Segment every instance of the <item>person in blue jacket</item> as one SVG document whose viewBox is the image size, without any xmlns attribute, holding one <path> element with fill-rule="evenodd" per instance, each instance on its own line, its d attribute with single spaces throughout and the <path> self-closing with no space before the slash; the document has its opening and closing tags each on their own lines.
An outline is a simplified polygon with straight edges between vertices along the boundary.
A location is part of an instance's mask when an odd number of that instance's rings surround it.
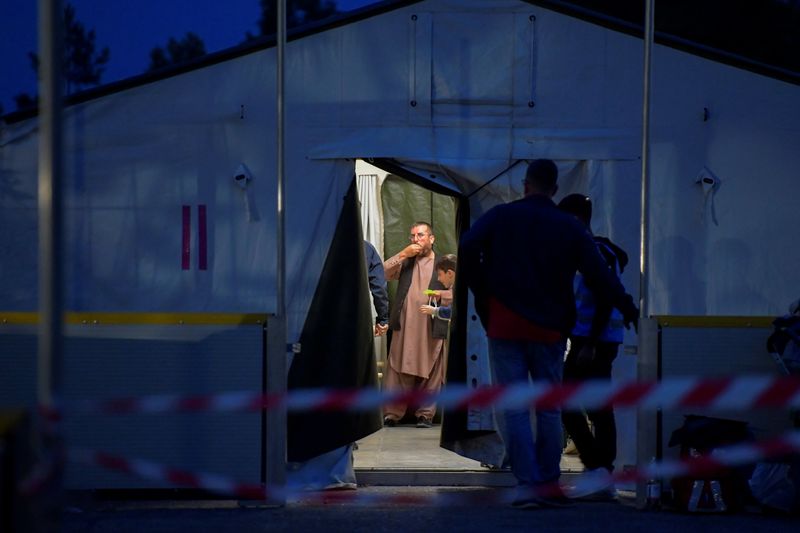
<svg viewBox="0 0 800 533">
<path fill-rule="evenodd" d="M 624 328 L 623 316 L 602 293 L 596 294 L 586 284 L 582 276 L 578 274 L 575 279 L 576 323 L 570 335 L 570 346 L 564 366 L 564 381 L 579 381 L 591 379 L 611 380 L 613 362 L 617 356 L 619 345 L 623 342 Z M 572 439 L 588 474 L 596 473 L 607 478 L 613 470 L 616 457 L 617 441 L 614 411 L 610 408 L 597 410 L 562 412 L 562 418 L 565 429 Z M 628 257 L 625 251 L 605 237 L 593 236 L 596 246 L 608 265 L 609 270 L 618 279 L 628 262 Z M 563 198 L 558 205 L 560 209 L 572 215 L 591 232 L 592 203 L 590 198 L 583 194 L 572 194 Z M 588 496 L 594 499 L 614 500 L 616 495 L 612 484 L 606 484 Z M 590 421 L 594 431 L 589 426 Z"/>
</svg>

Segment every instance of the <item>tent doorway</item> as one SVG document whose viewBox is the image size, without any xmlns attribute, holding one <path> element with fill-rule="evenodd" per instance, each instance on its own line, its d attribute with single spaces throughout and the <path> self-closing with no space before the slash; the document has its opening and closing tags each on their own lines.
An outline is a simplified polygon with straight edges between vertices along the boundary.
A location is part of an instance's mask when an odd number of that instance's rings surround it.
<svg viewBox="0 0 800 533">
<path fill-rule="evenodd" d="M 415 222 L 422 221 L 429 223 L 435 236 L 434 251 L 438 258 L 445 254 L 456 254 L 460 232 L 458 226 L 459 195 L 455 193 L 446 194 L 428 187 L 425 178 L 384 168 L 359 160 L 356 164 L 356 176 L 364 238 L 373 244 L 385 261 L 408 245 L 408 230 Z M 417 428 L 413 409 L 409 409 L 405 416 L 396 427 L 383 429 L 361 440 L 354 454 L 356 470 L 363 476 L 366 472 L 378 470 L 395 472 L 413 470 L 467 472 L 487 470 L 480 462 L 463 457 L 440 446 L 442 414 L 438 409 L 432 428 Z M 375 343 L 379 384 L 383 383 L 391 337 L 376 337 Z M 391 307 L 395 304 L 397 281 L 390 281 L 387 285 Z"/>
</svg>

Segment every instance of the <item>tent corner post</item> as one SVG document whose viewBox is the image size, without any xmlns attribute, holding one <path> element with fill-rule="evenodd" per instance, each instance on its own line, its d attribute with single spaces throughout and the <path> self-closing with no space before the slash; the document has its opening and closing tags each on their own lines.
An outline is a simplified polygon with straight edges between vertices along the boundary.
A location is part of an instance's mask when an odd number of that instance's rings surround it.
<svg viewBox="0 0 800 533">
<path fill-rule="evenodd" d="M 642 382 L 653 382 L 659 379 L 659 345 L 658 322 L 656 318 L 649 317 L 639 319 L 639 343 L 637 365 L 637 381 Z M 659 415 L 657 411 L 643 410 L 640 407 L 637 411 L 636 430 L 636 460 L 637 468 L 642 468 L 654 458 L 658 458 L 658 452 L 660 448 L 659 437 Z M 636 504 L 638 508 L 644 508 L 646 504 L 646 491 L 647 479 L 638 479 L 636 487 Z"/>
<path fill-rule="evenodd" d="M 271 489 L 286 486 L 287 444 L 287 414 L 285 403 L 281 402 L 272 408 L 266 411 L 265 422 L 265 440 L 266 450 L 264 466 L 264 481 L 267 488 Z M 286 322 L 284 316 L 271 316 L 268 322 L 266 336 L 266 355 L 265 378 L 266 392 L 267 396 L 286 394 L 287 361 Z M 267 492 L 266 504 L 270 505 L 281 506 L 285 504 L 285 495 Z"/>
</svg>

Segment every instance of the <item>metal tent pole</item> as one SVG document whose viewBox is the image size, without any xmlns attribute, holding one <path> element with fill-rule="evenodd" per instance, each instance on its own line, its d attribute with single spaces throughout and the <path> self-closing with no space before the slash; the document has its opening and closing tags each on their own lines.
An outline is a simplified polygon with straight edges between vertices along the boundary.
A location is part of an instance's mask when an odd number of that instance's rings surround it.
<svg viewBox="0 0 800 533">
<path fill-rule="evenodd" d="M 62 68 L 63 14 L 61 0 L 39 0 L 38 39 L 40 57 L 38 178 L 39 248 L 38 258 L 39 278 L 39 312 L 37 374 L 37 402 L 44 408 L 57 407 L 61 391 L 63 286 L 62 271 L 62 234 L 63 222 L 62 203 L 63 157 L 61 112 L 62 104 Z M 50 422 L 40 420 L 43 460 L 52 460 L 54 469 L 51 483 L 45 492 L 48 496 L 39 526 L 46 528 L 58 524 L 60 513 L 63 444 L 59 428 Z"/>
<path fill-rule="evenodd" d="M 276 314 L 268 320 L 267 343 L 267 359 L 266 372 L 267 394 L 281 394 L 286 392 L 287 360 L 286 306 L 285 214 L 284 189 L 285 175 L 285 152 L 284 139 L 285 117 L 285 66 L 286 24 L 286 0 L 278 0 L 277 4 L 276 89 L 276 131 L 277 167 L 276 171 L 277 191 L 276 220 Z M 268 487 L 284 486 L 286 481 L 286 410 L 282 408 L 268 411 L 266 417 L 266 466 L 265 479 Z M 268 503 L 280 505 L 286 504 L 283 495 L 273 495 L 268 497 Z"/>
<path fill-rule="evenodd" d="M 646 0 L 644 47 L 643 90 L 642 125 L 641 185 L 640 244 L 640 316 L 644 318 L 648 317 L 649 296 L 648 292 L 649 278 L 649 260 L 648 256 L 649 236 L 649 230 L 648 226 L 650 205 L 649 199 L 650 159 L 650 143 L 649 132 L 650 128 L 651 88 L 652 75 L 651 70 L 653 35 L 654 7 L 654 0 Z"/>
<path fill-rule="evenodd" d="M 651 68 L 654 31 L 654 0 L 645 0 L 643 81 L 641 191 L 640 236 L 640 283 L 639 287 L 640 303 L 639 338 L 639 356 L 637 362 L 637 374 L 639 380 L 655 380 L 658 376 L 658 338 L 657 325 L 654 319 L 650 318 L 649 305 L 649 232 L 650 204 L 649 196 L 650 182 L 650 124 L 652 72 Z M 656 455 L 658 432 L 658 417 L 655 413 L 639 411 L 637 417 L 637 464 L 640 468 Z M 647 485 L 646 481 L 639 481 L 637 485 L 637 504 L 641 507 L 645 506 Z"/>
<path fill-rule="evenodd" d="M 60 77 L 62 16 L 60 0 L 39 0 L 40 94 L 39 99 L 38 201 L 39 221 L 39 307 L 40 311 L 38 357 L 38 379 L 37 398 L 40 405 L 50 406 L 59 392 L 62 326 L 63 289 L 61 276 L 62 266 L 62 196 L 61 192 L 63 152 L 62 148 L 61 111 L 62 90 Z"/>
</svg>

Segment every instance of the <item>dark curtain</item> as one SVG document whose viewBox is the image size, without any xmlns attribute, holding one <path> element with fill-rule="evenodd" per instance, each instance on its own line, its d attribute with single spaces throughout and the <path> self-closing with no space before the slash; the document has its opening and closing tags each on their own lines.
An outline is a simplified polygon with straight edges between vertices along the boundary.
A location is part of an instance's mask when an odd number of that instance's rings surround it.
<svg viewBox="0 0 800 533">
<path fill-rule="evenodd" d="M 302 351 L 294 357 L 288 376 L 288 389 L 309 388 L 347 389 L 365 387 L 377 387 L 377 379 L 372 328 L 371 304 L 367 278 L 361 223 L 354 179 L 347 193 L 332 242 L 300 338 Z M 368 412 L 308 412 L 288 413 L 288 461 L 304 461 L 358 440 L 380 429 L 382 424 L 379 408 Z"/>
<path fill-rule="evenodd" d="M 448 352 L 446 383 L 453 384 L 467 384 L 467 359 L 471 354 L 467 354 L 467 322 L 477 320 L 477 316 L 471 316 L 466 313 L 466 308 L 468 297 L 468 289 L 466 283 L 460 283 L 457 271 L 454 299 L 454 314 L 451 320 L 450 341 Z M 498 437 L 495 431 L 471 430 L 467 429 L 467 410 L 451 411 L 444 412 L 440 442 L 441 446 L 465 455 L 469 457 L 474 455 L 464 452 L 473 447 L 487 446 L 482 441 L 488 437 L 490 447 L 496 444 Z M 457 204 L 456 222 L 457 232 L 459 236 L 468 230 L 470 225 L 469 202 L 465 199 L 461 199 Z M 470 443 L 471 439 L 482 442 Z"/>
</svg>

